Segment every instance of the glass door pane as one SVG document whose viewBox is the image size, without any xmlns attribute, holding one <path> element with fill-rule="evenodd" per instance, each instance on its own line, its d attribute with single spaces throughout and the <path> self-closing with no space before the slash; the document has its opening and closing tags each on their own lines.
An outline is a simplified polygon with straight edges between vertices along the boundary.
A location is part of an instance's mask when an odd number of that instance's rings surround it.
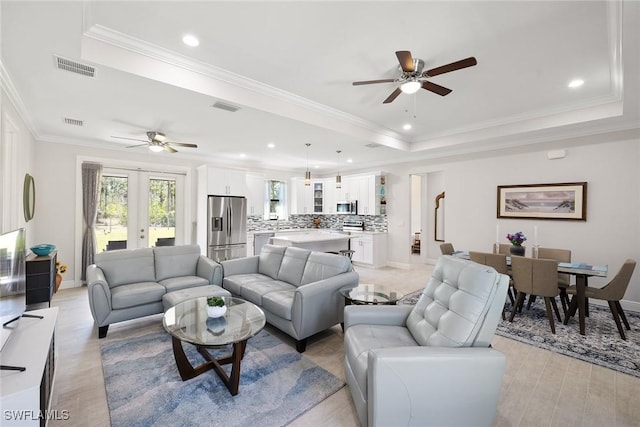
<svg viewBox="0 0 640 427">
<path fill-rule="evenodd" d="M 148 183 L 148 242 L 148 246 L 171 246 L 175 245 L 176 230 L 176 178 L 149 178 Z"/>
<path fill-rule="evenodd" d="M 97 252 L 127 248 L 129 211 L 128 206 L 129 181 L 127 176 L 122 176 L 103 174 L 96 225 L 95 229 L 96 233 Z"/>
</svg>

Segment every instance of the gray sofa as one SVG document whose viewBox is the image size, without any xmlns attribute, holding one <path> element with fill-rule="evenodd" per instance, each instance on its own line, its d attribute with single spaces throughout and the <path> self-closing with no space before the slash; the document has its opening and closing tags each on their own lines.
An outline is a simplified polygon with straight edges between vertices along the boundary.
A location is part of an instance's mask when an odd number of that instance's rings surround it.
<svg viewBox="0 0 640 427">
<path fill-rule="evenodd" d="M 191 292 L 192 296 L 205 296 L 200 294 L 223 296 L 230 296 L 229 292 L 221 288 L 222 278 L 222 269 L 219 264 L 201 255 L 199 245 L 186 245 L 111 251 L 95 254 L 94 264 L 87 268 L 88 295 L 91 312 L 99 331 L 99 338 L 105 338 L 110 324 L 163 312 L 167 305 L 172 305 L 191 288 L 198 288 L 201 292 Z"/>
<path fill-rule="evenodd" d="M 222 261 L 223 273 L 222 286 L 234 295 L 254 303 L 262 308 L 265 313 L 267 322 L 296 339 L 296 348 L 300 353 L 305 351 L 307 338 L 343 321 L 344 298 L 339 291 L 343 288 L 352 288 L 358 285 L 359 275 L 353 270 L 350 259 L 344 256 L 306 250 L 301 248 L 265 245 L 258 256 Z"/>
</svg>

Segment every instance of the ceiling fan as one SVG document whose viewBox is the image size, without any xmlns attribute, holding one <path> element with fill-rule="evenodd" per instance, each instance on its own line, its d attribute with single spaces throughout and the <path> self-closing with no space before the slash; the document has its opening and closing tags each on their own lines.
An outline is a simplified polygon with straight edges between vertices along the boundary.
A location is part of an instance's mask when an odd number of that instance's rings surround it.
<svg viewBox="0 0 640 427">
<path fill-rule="evenodd" d="M 170 153 L 174 153 L 178 151 L 172 147 L 176 146 L 192 148 L 197 148 L 196 144 L 166 141 L 166 134 L 156 131 L 149 131 L 145 133 L 148 137 L 148 141 L 141 139 L 124 137 L 112 136 L 114 138 L 144 142 L 144 144 L 139 144 L 125 147 L 128 148 L 133 148 L 147 145 L 150 150 L 155 152 L 166 151 Z"/>
<path fill-rule="evenodd" d="M 399 69 L 402 73 L 398 78 L 392 79 L 385 79 L 353 82 L 353 86 L 382 83 L 399 83 L 399 85 L 382 103 L 391 103 L 403 92 L 408 94 L 412 94 L 422 88 L 442 96 L 449 94 L 452 90 L 436 84 L 427 80 L 428 78 L 465 68 L 477 65 L 476 58 L 471 57 L 425 71 L 423 71 L 424 61 L 417 58 L 413 58 L 410 51 L 397 51 L 396 55 L 400 64 Z"/>
</svg>

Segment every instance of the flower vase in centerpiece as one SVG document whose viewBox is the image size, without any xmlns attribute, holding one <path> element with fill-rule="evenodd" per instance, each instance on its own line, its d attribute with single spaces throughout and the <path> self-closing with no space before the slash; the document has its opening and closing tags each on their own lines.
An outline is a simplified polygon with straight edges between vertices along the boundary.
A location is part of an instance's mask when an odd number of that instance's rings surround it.
<svg viewBox="0 0 640 427">
<path fill-rule="evenodd" d="M 512 245 L 510 248 L 510 254 L 517 256 L 525 256 L 525 248 L 523 244 L 527 239 L 523 232 L 519 231 L 513 234 L 507 234 L 506 238 L 510 241 Z"/>
<path fill-rule="evenodd" d="M 215 318 L 219 317 L 224 316 L 227 310 L 223 297 L 207 297 L 207 313 L 208 317 Z"/>
</svg>

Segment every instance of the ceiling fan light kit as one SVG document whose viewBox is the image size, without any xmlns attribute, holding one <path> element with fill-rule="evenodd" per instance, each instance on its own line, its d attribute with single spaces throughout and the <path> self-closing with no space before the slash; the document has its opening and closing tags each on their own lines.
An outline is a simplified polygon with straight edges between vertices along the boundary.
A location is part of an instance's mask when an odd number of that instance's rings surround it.
<svg viewBox="0 0 640 427">
<path fill-rule="evenodd" d="M 410 51 L 396 51 L 396 55 L 399 63 L 400 76 L 394 79 L 385 79 L 353 82 L 354 86 L 370 84 L 387 83 L 397 83 L 398 87 L 383 101 L 384 104 L 393 102 L 401 93 L 412 94 L 418 92 L 421 88 L 439 95 L 445 96 L 452 92 L 452 90 L 436 84 L 426 79 L 442 74 L 477 65 L 476 59 L 471 57 L 442 66 L 431 69 L 423 72 L 424 65 L 424 61 L 417 58 L 413 58 Z"/>
<path fill-rule="evenodd" d="M 146 141 L 142 139 L 116 136 L 112 136 L 112 138 L 139 141 L 144 143 L 125 147 L 126 148 L 133 148 L 147 145 L 146 146 L 153 152 L 157 152 L 166 151 L 170 153 L 175 153 L 178 151 L 172 147 L 176 146 L 192 148 L 197 148 L 196 144 L 176 142 L 172 141 L 166 141 L 166 136 L 164 133 L 156 131 L 147 131 L 146 133 L 148 140 Z"/>
</svg>

